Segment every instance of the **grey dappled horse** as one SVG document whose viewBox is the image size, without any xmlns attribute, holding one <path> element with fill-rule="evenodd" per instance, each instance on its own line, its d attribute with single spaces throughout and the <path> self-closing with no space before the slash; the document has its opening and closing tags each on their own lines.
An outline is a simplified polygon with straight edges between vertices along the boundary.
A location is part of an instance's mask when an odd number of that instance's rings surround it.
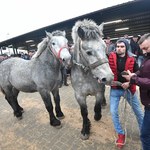
<svg viewBox="0 0 150 150">
<path fill-rule="evenodd" d="M 103 24 L 102 24 L 98 26 L 95 22 L 91 20 L 86 19 L 82 21 L 77 21 L 72 29 L 73 48 L 72 49 L 73 56 L 72 57 L 71 79 L 71 80 L 75 93 L 75 97 L 80 106 L 81 113 L 83 120 L 83 126 L 81 132 L 81 138 L 83 139 L 87 139 L 89 138 L 90 130 L 90 125 L 91 125 L 90 121 L 88 117 L 88 113 L 86 101 L 86 96 L 91 95 L 95 96 L 96 100 L 94 110 L 95 113 L 94 118 L 97 121 L 101 119 L 101 102 L 102 102 L 104 98 L 104 94 L 103 87 L 104 89 L 104 84 L 110 84 L 113 79 L 113 74 L 109 66 L 107 57 L 105 52 L 106 48 L 106 46 L 103 40 L 102 41 Z"/>
<path fill-rule="evenodd" d="M 65 36 L 66 35 L 65 31 L 60 31 L 58 30 L 51 33 L 47 32 L 46 33 L 46 38 L 44 38 L 42 42 L 38 44 L 38 48 L 36 53 L 34 55 L 31 60 L 25 60 L 21 58 L 11 58 L 4 61 L 0 64 L 0 87 L 5 96 L 5 98 L 8 102 L 12 108 L 14 112 L 14 115 L 19 119 L 23 118 L 22 117 L 23 108 L 18 104 L 17 96 L 18 98 L 19 91 L 27 92 L 31 93 L 32 92 L 39 92 L 44 102 L 46 108 L 49 114 L 50 120 L 50 124 L 57 127 L 61 126 L 61 124 L 60 120 L 55 117 L 61 118 L 65 116 L 64 115 L 61 110 L 60 103 L 59 89 L 59 85 L 61 81 L 61 75 L 60 70 L 61 62 L 68 63 L 71 58 L 71 56 L 68 50 L 68 42 Z M 56 107 L 55 105 L 56 117 L 53 112 L 53 105 L 52 105 L 50 92 L 52 92 Z"/>
</svg>

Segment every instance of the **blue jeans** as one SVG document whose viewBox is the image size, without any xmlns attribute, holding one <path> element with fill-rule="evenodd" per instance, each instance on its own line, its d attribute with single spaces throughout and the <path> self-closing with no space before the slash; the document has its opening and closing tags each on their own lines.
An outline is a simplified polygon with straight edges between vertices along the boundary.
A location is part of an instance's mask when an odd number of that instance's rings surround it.
<svg viewBox="0 0 150 150">
<path fill-rule="evenodd" d="M 110 110 L 112 117 L 112 119 L 114 126 L 115 129 L 118 134 L 125 134 L 125 131 L 123 130 L 119 119 L 118 108 L 121 96 L 124 96 L 125 92 L 127 92 L 126 99 L 129 104 L 132 108 L 133 111 L 135 115 L 140 129 L 141 129 L 143 122 L 143 112 L 140 106 L 140 103 L 137 97 L 136 92 L 133 96 L 129 90 L 126 91 L 122 89 L 112 89 L 111 87 L 110 94 Z"/>
<path fill-rule="evenodd" d="M 150 150 L 150 110 L 147 110 L 145 107 L 145 112 L 144 116 L 143 123 L 141 131 L 141 138 L 143 149 L 144 150 Z"/>
</svg>

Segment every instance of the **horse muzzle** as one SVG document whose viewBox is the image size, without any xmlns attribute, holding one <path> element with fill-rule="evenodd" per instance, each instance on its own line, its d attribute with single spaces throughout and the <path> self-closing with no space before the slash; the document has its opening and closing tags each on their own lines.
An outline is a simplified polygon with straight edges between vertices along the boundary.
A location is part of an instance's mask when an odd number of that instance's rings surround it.
<svg viewBox="0 0 150 150">
<path fill-rule="evenodd" d="M 112 77 L 106 78 L 105 77 L 100 79 L 101 78 L 96 77 L 96 78 L 98 82 L 98 83 L 102 83 L 106 85 L 111 85 L 112 82 L 114 78 L 113 79 L 113 75 Z"/>
</svg>

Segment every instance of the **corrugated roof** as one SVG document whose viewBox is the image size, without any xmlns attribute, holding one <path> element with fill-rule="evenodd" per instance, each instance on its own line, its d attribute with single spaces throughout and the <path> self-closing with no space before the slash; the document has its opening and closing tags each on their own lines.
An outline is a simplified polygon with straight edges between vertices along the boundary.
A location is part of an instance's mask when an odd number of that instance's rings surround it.
<svg viewBox="0 0 150 150">
<path fill-rule="evenodd" d="M 132 1 L 115 6 L 104 9 L 97 11 L 81 16 L 74 18 L 58 23 L 30 32 L 13 38 L 2 42 L 0 43 L 0 47 L 12 45 L 16 48 L 20 47 L 24 47 L 24 48 L 29 50 L 35 48 L 34 46 L 33 48 L 33 44 L 37 45 L 45 35 L 45 30 L 51 32 L 55 30 L 65 30 L 67 34 L 67 37 L 71 43 L 72 40 L 71 37 L 71 30 L 76 21 L 79 20 L 86 18 L 94 20 L 97 24 L 102 24 L 100 23 L 105 22 L 112 21 L 120 19 L 122 20 L 122 22 L 110 24 L 106 24 L 104 27 L 104 35 L 113 38 L 121 37 L 125 35 L 125 34 L 132 35 L 142 35 L 146 33 L 150 32 L 150 11 L 149 7 L 150 5 L 150 1 L 148 0 L 134 0 L 136 1 Z M 115 29 L 123 28 L 127 27 L 130 28 L 128 29 L 130 30 L 119 31 L 115 31 Z M 34 41 L 30 43 L 26 43 L 27 40 L 32 40 Z"/>
</svg>

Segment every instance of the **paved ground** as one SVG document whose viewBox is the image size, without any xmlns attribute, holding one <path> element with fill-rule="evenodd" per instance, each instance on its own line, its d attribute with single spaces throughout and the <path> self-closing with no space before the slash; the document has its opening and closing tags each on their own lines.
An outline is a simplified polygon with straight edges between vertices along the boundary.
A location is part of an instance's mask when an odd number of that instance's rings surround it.
<svg viewBox="0 0 150 150">
<path fill-rule="evenodd" d="M 0 150 L 115 150 L 116 148 L 114 143 L 115 139 L 115 134 L 113 126 L 111 120 L 109 109 L 109 103 L 108 99 L 109 91 L 109 87 L 107 87 L 106 94 L 107 102 L 108 104 L 102 113 L 103 115 L 102 120 L 97 122 L 93 120 L 94 97 L 88 97 L 87 101 L 89 112 L 89 118 L 92 124 L 91 130 L 91 134 L 89 140 L 84 141 L 80 139 L 80 132 L 82 125 L 82 119 L 80 113 L 79 107 L 74 97 L 72 88 L 70 83 L 68 87 L 64 86 L 60 89 L 61 101 L 62 109 L 66 117 L 62 121 L 62 129 L 57 129 L 49 125 L 49 119 L 48 114 L 45 108 L 42 100 L 38 93 L 29 94 L 25 93 L 20 93 L 19 98 L 19 102 L 26 112 L 23 115 L 23 119 L 19 121 L 13 116 L 13 112 L 8 103 L 4 100 L 4 96 L 0 93 Z M 120 115 L 126 117 L 126 124 L 127 136 L 126 145 L 123 150 L 141 150 L 141 146 L 139 137 L 139 133 L 137 125 L 135 118 L 133 114 L 129 107 L 126 110 L 125 116 L 124 113 L 124 107 L 121 107 L 120 111 Z M 122 106 L 124 103 L 122 100 Z"/>
</svg>

